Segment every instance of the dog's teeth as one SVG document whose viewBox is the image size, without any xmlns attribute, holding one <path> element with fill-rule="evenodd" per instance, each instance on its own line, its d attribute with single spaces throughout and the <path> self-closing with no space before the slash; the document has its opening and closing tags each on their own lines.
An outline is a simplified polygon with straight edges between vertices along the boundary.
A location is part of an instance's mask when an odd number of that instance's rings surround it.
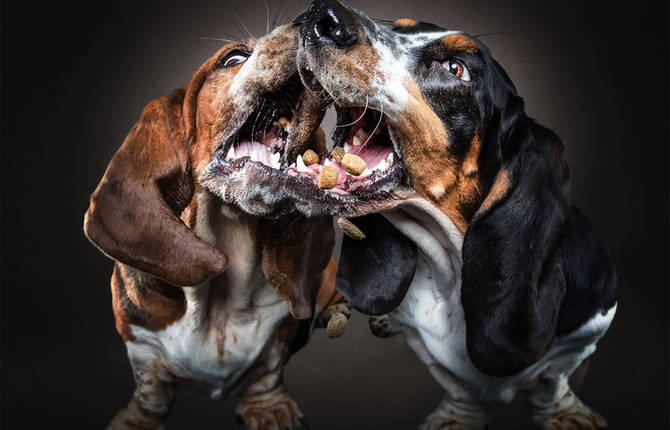
<svg viewBox="0 0 670 430">
<path fill-rule="evenodd" d="M 329 166 L 333 166 L 333 162 L 329 159 L 326 159 L 324 163 L 324 166 L 331 167 Z"/>
<path fill-rule="evenodd" d="M 298 173 L 299 172 L 304 172 L 308 173 L 312 171 L 311 170 L 307 168 L 305 164 L 301 155 L 298 155 L 296 163 Z"/>
<path fill-rule="evenodd" d="M 379 162 L 377 166 L 375 166 L 373 170 L 376 170 L 383 171 L 387 170 L 389 166 L 385 159 Z"/>
<path fill-rule="evenodd" d="M 296 167 L 296 163 L 291 163 L 291 166 L 290 164 L 289 169 L 295 169 Z"/>
<path fill-rule="evenodd" d="M 359 129 L 358 129 L 355 135 L 355 139 L 357 136 L 359 140 L 359 146 L 360 144 L 360 143 L 368 141 L 369 135 L 366 131 L 361 128 Z M 356 145 L 355 141 L 354 139 L 354 145 Z"/>
<path fill-rule="evenodd" d="M 366 167 L 364 171 L 359 175 L 357 176 L 360 178 L 364 178 L 371 175 L 373 173 L 370 169 Z"/>
<path fill-rule="evenodd" d="M 386 162 L 388 166 L 391 166 L 393 164 L 394 160 L 394 156 L 392 152 L 387 156 Z"/>
<path fill-rule="evenodd" d="M 233 145 L 232 144 L 227 154 L 226 159 L 235 159 L 236 157 L 235 151 Z"/>
<path fill-rule="evenodd" d="M 362 143 L 358 136 L 354 136 L 352 142 L 354 146 L 358 146 Z"/>
<path fill-rule="evenodd" d="M 271 154 L 270 153 L 271 167 L 278 170 L 280 169 L 280 154 L 278 151 L 277 153 Z"/>
<path fill-rule="evenodd" d="M 350 151 L 351 147 L 346 141 L 344 144 L 344 148 L 343 148 L 345 153 L 348 153 Z"/>
</svg>

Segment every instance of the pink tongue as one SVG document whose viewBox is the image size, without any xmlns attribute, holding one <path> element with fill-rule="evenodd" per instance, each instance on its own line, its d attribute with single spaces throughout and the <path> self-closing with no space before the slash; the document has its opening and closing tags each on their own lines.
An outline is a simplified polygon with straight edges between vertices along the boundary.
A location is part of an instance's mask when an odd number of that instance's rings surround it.
<svg viewBox="0 0 670 430">
<path fill-rule="evenodd" d="M 366 163 L 368 168 L 371 170 L 378 165 L 381 161 L 385 160 L 392 151 L 391 147 L 375 145 L 373 142 L 368 142 L 365 146 L 361 145 L 357 146 L 352 146 L 349 152 L 362 158 Z"/>
</svg>

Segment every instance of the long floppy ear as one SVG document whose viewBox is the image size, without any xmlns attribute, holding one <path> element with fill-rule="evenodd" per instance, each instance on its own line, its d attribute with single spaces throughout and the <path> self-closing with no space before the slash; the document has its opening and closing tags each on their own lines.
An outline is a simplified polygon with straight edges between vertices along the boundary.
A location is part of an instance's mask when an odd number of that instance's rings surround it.
<svg viewBox="0 0 670 430">
<path fill-rule="evenodd" d="M 321 273 L 329 263 L 334 245 L 334 233 L 331 216 L 306 218 L 301 215 L 290 217 L 283 217 L 276 220 L 263 219 L 259 228 L 259 236 L 262 242 L 262 267 L 265 276 L 281 298 L 285 300 L 293 317 L 297 319 L 306 319 L 312 315 L 321 278 Z"/>
<path fill-rule="evenodd" d="M 84 229 L 86 236 L 107 255 L 116 260 L 177 285 L 197 285 L 225 270 L 226 259 L 224 255 L 201 240 L 180 220 L 179 215 L 190 201 L 194 191 L 189 149 L 195 100 L 194 87 L 201 85 L 202 81 L 197 74 L 187 89 L 176 90 L 171 96 L 154 100 L 147 105 L 140 120 L 132 129 L 121 147 L 111 161 L 100 183 L 91 197 L 90 206 L 85 216 Z"/>
<path fill-rule="evenodd" d="M 512 375 L 534 363 L 546 353 L 554 338 L 560 306 L 565 293 L 565 283 L 561 262 L 561 252 L 569 217 L 569 182 L 567 165 L 562 159 L 562 144 L 553 132 L 536 124 L 523 113 L 523 101 L 514 95 L 500 121 L 498 141 L 502 165 L 486 198 L 469 225 L 463 242 L 462 303 L 465 315 L 468 353 L 475 366 L 485 373 L 498 376 Z"/>
</svg>

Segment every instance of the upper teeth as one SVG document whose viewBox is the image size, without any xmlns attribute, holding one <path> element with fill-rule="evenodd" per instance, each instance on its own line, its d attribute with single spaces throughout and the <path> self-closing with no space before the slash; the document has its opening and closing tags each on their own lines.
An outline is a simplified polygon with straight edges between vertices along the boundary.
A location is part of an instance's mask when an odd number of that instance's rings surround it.
<svg viewBox="0 0 670 430">
<path fill-rule="evenodd" d="M 366 131 L 361 128 L 359 129 L 358 129 L 354 137 L 353 141 L 353 145 L 356 146 L 360 145 L 362 142 L 366 142 L 368 139 L 369 135 Z"/>
</svg>

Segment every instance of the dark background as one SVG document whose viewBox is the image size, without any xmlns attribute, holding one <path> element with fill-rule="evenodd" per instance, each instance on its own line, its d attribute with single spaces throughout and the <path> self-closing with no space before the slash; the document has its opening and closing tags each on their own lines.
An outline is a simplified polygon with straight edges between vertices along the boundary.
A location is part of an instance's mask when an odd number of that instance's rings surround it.
<svg viewBox="0 0 670 430">
<path fill-rule="evenodd" d="M 108 282 L 113 264 L 87 242 L 81 228 L 89 197 L 109 161 L 147 102 L 185 84 L 191 73 L 223 43 L 205 37 L 239 38 L 242 34 L 225 1 L 86 2 L 20 2 L 15 0 L 2 3 L 2 429 L 62 428 L 99 429 L 130 399 L 133 383 L 123 344 L 115 331 Z M 572 175 L 574 201 L 594 221 L 611 251 L 619 272 L 619 310 L 612 327 L 601 343 L 579 396 L 607 418 L 613 429 L 668 428 L 668 240 L 668 2 L 590 2 L 581 0 L 543 1 L 378 1 L 350 3 L 379 19 L 410 17 L 477 34 L 497 32 L 482 38 L 512 77 L 527 102 L 527 111 L 563 138 Z M 286 381 L 314 429 L 414 429 L 441 399 L 441 390 L 401 338 L 381 340 L 368 334 L 365 316 L 356 314 L 344 338 L 330 341 L 322 331 L 288 364 Z M 203 395 L 182 388 L 167 424 L 172 429 L 235 428 L 232 400 L 214 401 Z M 531 428 L 523 399 L 495 413 L 493 428 L 516 429 Z M 254 35 L 265 32 L 266 12 L 262 0 L 231 4 Z M 292 1 L 284 10 L 284 22 L 305 9 L 308 2 Z M 274 0 L 269 4 L 273 16 L 280 3 Z"/>
</svg>

